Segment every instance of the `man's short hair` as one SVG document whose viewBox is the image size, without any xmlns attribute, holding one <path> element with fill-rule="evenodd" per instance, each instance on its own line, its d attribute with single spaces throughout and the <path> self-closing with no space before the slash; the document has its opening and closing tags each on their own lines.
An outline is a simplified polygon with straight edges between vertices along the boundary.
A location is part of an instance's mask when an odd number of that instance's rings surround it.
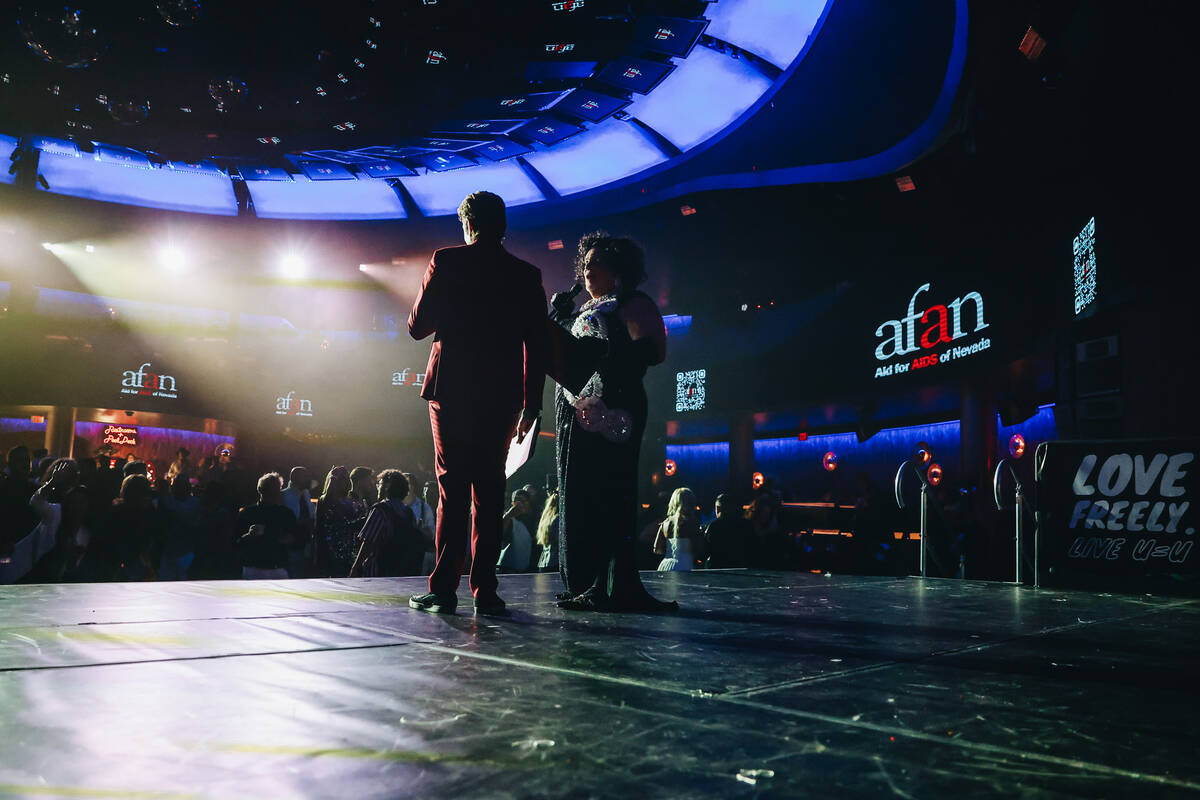
<svg viewBox="0 0 1200 800">
<path fill-rule="evenodd" d="M 261 476 L 257 482 L 257 492 L 262 497 L 271 497 L 277 495 L 282 492 L 283 484 L 283 478 L 279 473 L 271 472 Z"/>
<path fill-rule="evenodd" d="M 137 474 L 142 475 L 148 475 L 148 469 L 144 461 L 136 460 L 126 462 L 123 468 L 123 476 L 126 477 Z"/>
<path fill-rule="evenodd" d="M 386 499 L 402 499 L 407 496 L 409 489 L 409 480 L 405 473 L 395 469 L 384 469 L 378 474 L 379 497 Z"/>
<path fill-rule="evenodd" d="M 515 503 L 517 499 L 522 498 L 527 501 L 531 501 L 531 496 L 529 492 L 523 489 L 517 489 L 512 494 L 511 498 L 513 503 Z"/>
<path fill-rule="evenodd" d="M 500 239 L 506 234 L 506 211 L 503 199 L 491 192 L 481 191 L 470 194 L 463 200 L 458 209 L 458 217 L 460 221 L 469 221 L 479 239 Z"/>
<path fill-rule="evenodd" d="M 729 505 L 732 499 L 728 493 L 721 493 L 717 495 L 715 500 L 715 504 L 724 506 Z"/>
</svg>

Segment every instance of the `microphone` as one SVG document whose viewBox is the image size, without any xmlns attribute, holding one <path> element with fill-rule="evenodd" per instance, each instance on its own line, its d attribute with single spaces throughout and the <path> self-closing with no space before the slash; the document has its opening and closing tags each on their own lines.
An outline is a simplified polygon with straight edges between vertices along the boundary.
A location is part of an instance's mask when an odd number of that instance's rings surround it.
<svg viewBox="0 0 1200 800">
<path fill-rule="evenodd" d="M 573 312 L 576 297 L 583 291 L 584 287 L 582 283 L 576 282 L 570 290 L 556 293 L 551 299 L 551 305 L 557 315 L 565 318 Z"/>
</svg>

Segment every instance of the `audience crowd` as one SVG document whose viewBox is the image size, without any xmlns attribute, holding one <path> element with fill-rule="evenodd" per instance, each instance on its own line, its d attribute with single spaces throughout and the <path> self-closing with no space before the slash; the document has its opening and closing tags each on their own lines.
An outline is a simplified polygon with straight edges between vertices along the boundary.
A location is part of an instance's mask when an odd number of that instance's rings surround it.
<svg viewBox="0 0 1200 800">
<path fill-rule="evenodd" d="M 20 446 L 10 449 L 0 474 L 0 565 L 12 554 L 15 543 L 35 532 L 51 535 L 54 546 L 21 581 L 56 582 L 428 575 L 433 568 L 437 486 L 400 470 L 334 466 L 318 481 L 306 466 L 294 466 L 286 475 L 271 471 L 254 478 L 226 452 L 195 466 L 184 449 L 161 477 L 140 460 L 57 458 Z M 805 545 L 780 522 L 781 494 L 768 484 L 746 502 L 726 492 L 716 496 L 709 519 L 692 489 L 680 488 L 644 506 L 637 539 L 640 569 L 687 570 L 698 568 L 806 568 Z M 558 572 L 558 514 L 555 488 L 527 485 L 513 492 L 504 518 L 502 548 L 497 566 L 500 573 Z M 861 481 L 853 510 L 853 530 L 886 572 L 892 534 L 883 520 L 883 502 L 867 481 Z"/>
</svg>

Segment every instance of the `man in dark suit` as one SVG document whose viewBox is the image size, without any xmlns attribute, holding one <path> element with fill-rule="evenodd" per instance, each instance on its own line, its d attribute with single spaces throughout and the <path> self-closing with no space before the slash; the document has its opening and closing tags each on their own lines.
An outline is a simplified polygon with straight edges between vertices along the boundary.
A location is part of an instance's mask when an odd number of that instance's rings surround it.
<svg viewBox="0 0 1200 800">
<path fill-rule="evenodd" d="M 509 254 L 501 244 L 507 226 L 503 199 L 486 191 L 470 194 L 457 210 L 467 245 L 435 251 L 408 320 L 409 333 L 418 340 L 434 334 L 422 395 L 429 403 L 439 494 L 436 528 L 436 565 L 429 579 L 429 594 L 411 597 L 409 606 L 422 611 L 453 614 L 457 605 L 456 593 L 463 569 L 470 522 L 472 563 L 469 581 L 477 614 L 504 614 L 506 604 L 497 596 L 496 566 L 501 547 L 502 514 L 505 508 L 505 463 L 508 445 L 515 430 L 521 440 L 528 434 L 541 409 L 546 357 L 546 302 L 539 269 Z M 467 506 L 473 502 L 473 520 Z"/>
</svg>

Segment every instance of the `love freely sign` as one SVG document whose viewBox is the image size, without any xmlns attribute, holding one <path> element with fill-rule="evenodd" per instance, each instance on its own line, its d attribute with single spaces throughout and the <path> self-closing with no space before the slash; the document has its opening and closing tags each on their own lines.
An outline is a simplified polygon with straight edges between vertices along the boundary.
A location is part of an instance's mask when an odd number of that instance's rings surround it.
<svg viewBox="0 0 1200 800">
<path fill-rule="evenodd" d="M 1141 440 L 1108 442 L 1048 442 L 1039 448 L 1037 459 L 1039 556 L 1047 583 L 1072 583 L 1074 578 L 1089 578 L 1088 583 L 1107 578 L 1116 582 L 1173 575 L 1172 582 L 1179 583 L 1181 576 L 1200 580 L 1200 559 L 1193 556 L 1196 533 L 1195 514 L 1190 504 L 1195 496 L 1200 441 Z"/>
</svg>

